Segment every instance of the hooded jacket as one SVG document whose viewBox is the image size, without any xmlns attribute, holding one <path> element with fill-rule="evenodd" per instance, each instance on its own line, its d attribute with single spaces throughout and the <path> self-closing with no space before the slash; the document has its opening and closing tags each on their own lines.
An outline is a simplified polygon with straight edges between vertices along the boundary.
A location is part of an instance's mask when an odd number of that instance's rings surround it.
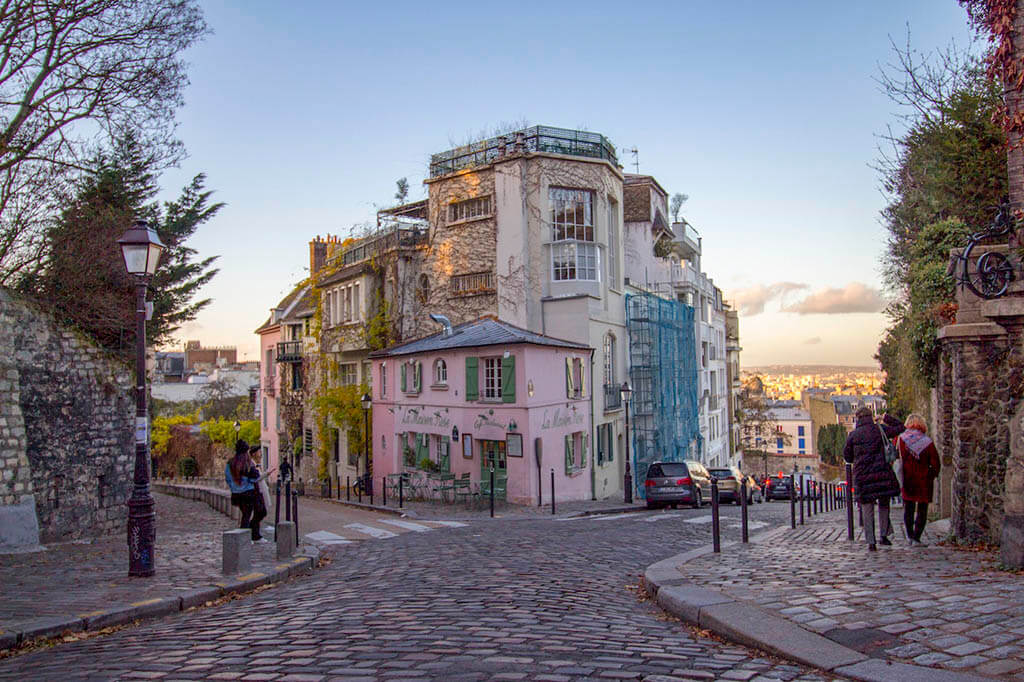
<svg viewBox="0 0 1024 682">
<path fill-rule="evenodd" d="M 886 414 L 881 429 L 871 416 L 858 418 L 854 431 L 848 436 L 844 449 L 844 460 L 853 465 L 853 481 L 858 503 L 871 502 L 900 495 L 900 487 L 892 468 L 885 460 L 882 429 L 888 439 L 894 438 L 905 430 L 904 425 L 898 420 Z"/>
</svg>

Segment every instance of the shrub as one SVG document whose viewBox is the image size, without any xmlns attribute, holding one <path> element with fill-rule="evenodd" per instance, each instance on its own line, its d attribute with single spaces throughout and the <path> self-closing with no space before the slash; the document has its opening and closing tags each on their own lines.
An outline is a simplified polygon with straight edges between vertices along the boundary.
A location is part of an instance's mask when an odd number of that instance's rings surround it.
<svg viewBox="0 0 1024 682">
<path fill-rule="evenodd" d="M 184 478 L 197 476 L 198 472 L 198 465 L 196 459 L 192 457 L 186 457 L 178 460 L 177 465 L 179 476 Z"/>
</svg>

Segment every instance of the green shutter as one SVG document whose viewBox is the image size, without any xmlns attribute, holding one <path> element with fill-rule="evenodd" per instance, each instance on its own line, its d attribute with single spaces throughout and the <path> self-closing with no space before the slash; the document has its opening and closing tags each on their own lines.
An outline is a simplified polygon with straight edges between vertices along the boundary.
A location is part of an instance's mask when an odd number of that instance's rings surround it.
<svg viewBox="0 0 1024 682">
<path fill-rule="evenodd" d="M 403 393 L 406 392 L 407 386 L 406 371 L 407 367 L 407 363 L 402 362 L 400 366 L 400 389 Z"/>
<path fill-rule="evenodd" d="M 465 359 L 466 373 L 466 401 L 476 401 L 478 398 L 478 357 L 468 357 Z"/>
<path fill-rule="evenodd" d="M 614 460 L 614 448 L 615 442 L 613 424 L 606 424 L 607 448 L 606 460 L 610 463 Z"/>
<path fill-rule="evenodd" d="M 414 392 L 419 393 L 421 389 L 422 383 L 422 363 L 418 361 L 414 364 L 414 377 L 413 375 Z"/>
<path fill-rule="evenodd" d="M 570 475 L 573 470 L 573 459 L 572 438 L 571 434 L 564 437 L 565 447 L 565 471 L 566 475 Z"/>
<path fill-rule="evenodd" d="M 503 357 L 502 362 L 502 401 L 505 403 L 511 403 L 515 402 L 515 358 L 512 354 L 507 357 Z"/>
<path fill-rule="evenodd" d="M 572 358 L 566 356 L 566 397 L 571 398 L 575 397 L 574 394 L 573 369 L 572 362 Z"/>
<path fill-rule="evenodd" d="M 589 452 L 589 434 L 583 434 L 581 439 L 580 468 L 586 468 Z"/>
<path fill-rule="evenodd" d="M 586 365 L 582 359 L 579 360 L 580 366 L 580 371 L 579 375 L 580 381 L 579 392 L 579 396 L 581 399 L 586 398 L 586 373 L 585 369 Z"/>
<path fill-rule="evenodd" d="M 597 464 L 600 465 L 604 463 L 605 458 L 604 453 L 605 441 L 604 434 L 607 424 L 602 424 L 597 427 L 596 455 L 597 459 Z"/>
</svg>

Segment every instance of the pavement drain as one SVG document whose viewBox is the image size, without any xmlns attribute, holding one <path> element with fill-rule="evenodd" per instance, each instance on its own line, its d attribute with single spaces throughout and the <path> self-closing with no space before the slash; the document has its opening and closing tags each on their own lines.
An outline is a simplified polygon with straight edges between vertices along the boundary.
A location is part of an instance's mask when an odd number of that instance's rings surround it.
<svg viewBox="0 0 1024 682">
<path fill-rule="evenodd" d="M 836 628 L 823 633 L 825 637 L 840 644 L 869 656 L 873 656 L 898 644 L 900 640 L 898 637 L 879 629 L 865 627 L 856 629 Z"/>
</svg>

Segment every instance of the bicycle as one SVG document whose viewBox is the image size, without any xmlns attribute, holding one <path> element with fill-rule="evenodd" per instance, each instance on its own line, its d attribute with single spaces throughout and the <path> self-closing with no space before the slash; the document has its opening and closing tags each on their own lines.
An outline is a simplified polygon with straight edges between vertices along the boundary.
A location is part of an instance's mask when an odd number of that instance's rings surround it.
<svg viewBox="0 0 1024 682">
<path fill-rule="evenodd" d="M 976 258 L 972 272 L 971 266 L 973 250 L 987 240 L 1008 236 L 1016 231 L 1010 205 L 1004 202 L 998 209 L 992 224 L 987 229 L 969 235 L 968 244 L 958 256 L 956 262 L 951 264 L 949 271 L 961 288 L 966 287 L 976 295 L 985 299 L 994 299 L 1005 295 L 1010 285 L 1015 279 L 1014 266 L 1005 254 L 994 251 L 986 251 Z"/>
</svg>

